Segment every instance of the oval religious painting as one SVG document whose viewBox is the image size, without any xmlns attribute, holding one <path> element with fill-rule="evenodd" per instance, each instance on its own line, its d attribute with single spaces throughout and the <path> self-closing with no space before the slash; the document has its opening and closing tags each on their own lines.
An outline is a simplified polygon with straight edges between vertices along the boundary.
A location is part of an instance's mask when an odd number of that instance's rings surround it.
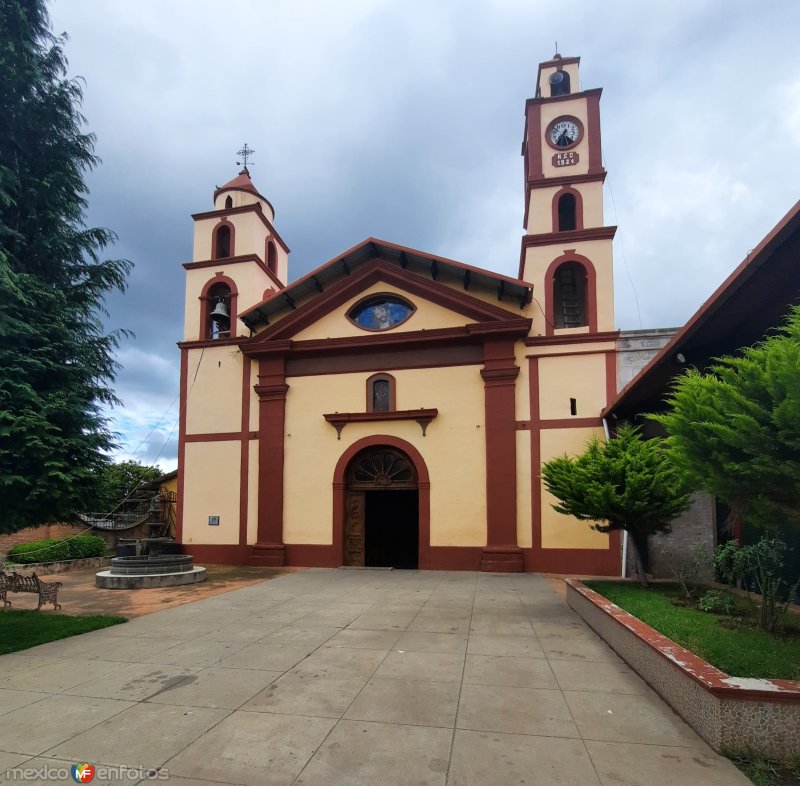
<svg viewBox="0 0 800 786">
<path fill-rule="evenodd" d="M 413 313 L 415 309 L 412 304 L 397 296 L 387 294 L 373 296 L 356 304 L 348 313 L 348 318 L 361 328 L 372 331 L 381 331 L 390 329 L 406 321 Z"/>
</svg>

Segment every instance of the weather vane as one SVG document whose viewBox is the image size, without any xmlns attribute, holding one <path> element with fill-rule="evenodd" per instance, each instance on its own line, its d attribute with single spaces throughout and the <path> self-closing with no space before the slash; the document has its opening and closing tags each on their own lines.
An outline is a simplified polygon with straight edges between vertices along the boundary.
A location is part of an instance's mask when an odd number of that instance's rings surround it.
<svg viewBox="0 0 800 786">
<path fill-rule="evenodd" d="M 245 142 L 241 150 L 237 151 L 237 155 L 242 159 L 244 168 L 246 169 L 248 165 L 248 160 L 256 151 L 250 148 L 249 148 L 246 142 Z M 238 161 L 236 166 L 242 165 Z"/>
</svg>

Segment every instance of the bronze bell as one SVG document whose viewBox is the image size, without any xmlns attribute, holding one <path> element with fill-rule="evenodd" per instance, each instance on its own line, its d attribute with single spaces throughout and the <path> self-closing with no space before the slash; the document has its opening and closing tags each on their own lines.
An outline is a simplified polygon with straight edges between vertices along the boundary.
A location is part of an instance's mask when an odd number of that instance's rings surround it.
<svg viewBox="0 0 800 786">
<path fill-rule="evenodd" d="M 228 308 L 222 300 L 219 300 L 210 315 L 212 319 L 217 320 L 222 319 L 229 320 L 229 315 Z"/>
</svg>

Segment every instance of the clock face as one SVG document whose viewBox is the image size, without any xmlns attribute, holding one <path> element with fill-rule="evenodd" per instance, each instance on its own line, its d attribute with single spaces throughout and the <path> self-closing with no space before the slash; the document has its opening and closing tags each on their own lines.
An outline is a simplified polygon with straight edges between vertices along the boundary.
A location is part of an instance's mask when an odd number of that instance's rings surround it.
<svg viewBox="0 0 800 786">
<path fill-rule="evenodd" d="M 554 147 L 561 149 L 569 148 L 577 144 L 580 140 L 582 136 L 582 129 L 578 122 L 569 118 L 559 118 L 550 125 L 547 132 L 547 141 Z"/>
</svg>

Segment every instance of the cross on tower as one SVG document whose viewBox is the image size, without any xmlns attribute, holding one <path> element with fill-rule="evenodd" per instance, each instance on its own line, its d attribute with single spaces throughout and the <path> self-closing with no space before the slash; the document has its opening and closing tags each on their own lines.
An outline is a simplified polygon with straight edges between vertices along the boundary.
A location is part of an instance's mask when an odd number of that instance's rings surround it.
<svg viewBox="0 0 800 786">
<path fill-rule="evenodd" d="M 244 168 L 247 170 L 248 160 L 256 151 L 250 148 L 249 148 L 246 142 L 245 142 L 242 149 L 237 151 L 237 155 L 242 158 Z M 236 166 L 240 165 L 238 161 Z"/>
</svg>

